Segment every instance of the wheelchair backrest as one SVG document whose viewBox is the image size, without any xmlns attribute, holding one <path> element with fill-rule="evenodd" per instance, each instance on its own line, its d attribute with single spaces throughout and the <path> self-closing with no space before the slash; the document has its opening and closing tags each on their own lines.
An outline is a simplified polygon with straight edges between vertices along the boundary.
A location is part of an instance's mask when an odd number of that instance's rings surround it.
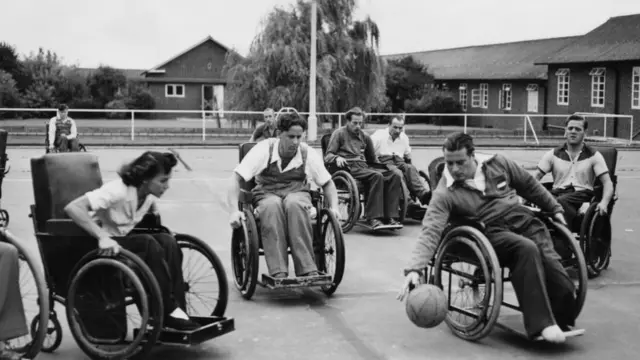
<svg viewBox="0 0 640 360">
<path fill-rule="evenodd" d="M 64 211 L 64 207 L 72 201 L 90 191 L 101 187 L 103 183 L 97 156 L 93 154 L 83 153 L 63 153 L 61 154 L 47 154 L 40 157 L 31 159 L 31 170 L 35 205 L 36 231 L 44 231 L 47 220 L 52 219 L 63 219 L 68 217 Z"/>
<path fill-rule="evenodd" d="M 442 156 L 435 159 L 429 164 L 428 169 L 431 189 L 433 192 L 436 188 L 442 176 L 445 166 L 444 156 Z"/>
<path fill-rule="evenodd" d="M 6 148 L 8 137 L 8 133 L 5 129 L 0 129 L 0 178 L 4 177 L 4 171 L 6 168 L 7 156 L 6 152 Z"/>
<path fill-rule="evenodd" d="M 332 135 L 332 132 L 322 136 L 321 140 L 322 156 L 323 154 L 323 158 L 326 154 L 327 149 Z"/>
<path fill-rule="evenodd" d="M 239 145 L 239 162 L 241 162 L 246 155 L 257 143 L 253 142 L 249 142 L 247 143 L 243 143 Z M 244 188 L 242 189 L 249 191 L 255 187 L 255 182 L 253 178 L 252 180 L 247 183 L 246 182 Z"/>
<path fill-rule="evenodd" d="M 594 146 L 593 148 L 601 153 L 605 161 L 608 168 L 609 172 L 612 177 L 615 175 L 617 165 L 618 155 L 618 150 L 614 147 L 600 147 Z"/>
</svg>

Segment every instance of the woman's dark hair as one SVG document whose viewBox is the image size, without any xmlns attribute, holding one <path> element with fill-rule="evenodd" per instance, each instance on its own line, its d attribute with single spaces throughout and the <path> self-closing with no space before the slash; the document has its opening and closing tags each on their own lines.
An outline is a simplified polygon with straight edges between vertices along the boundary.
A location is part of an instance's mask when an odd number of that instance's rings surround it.
<svg viewBox="0 0 640 360">
<path fill-rule="evenodd" d="M 443 146 L 443 151 L 445 150 L 451 152 L 458 151 L 464 148 L 467 150 L 467 155 L 471 155 L 474 153 L 475 149 L 472 137 L 469 135 L 462 132 L 454 132 L 446 137 Z"/>
<path fill-rule="evenodd" d="M 177 163 L 176 157 L 171 153 L 165 153 L 153 151 L 147 151 L 131 162 L 122 166 L 118 172 L 118 173 L 125 185 L 138 187 L 141 186 L 144 181 L 149 180 L 155 177 L 159 174 L 165 175 L 170 173 Z"/>
<path fill-rule="evenodd" d="M 308 125 L 306 120 L 295 112 L 288 112 L 290 113 L 285 113 L 278 116 L 277 123 L 277 127 L 280 132 L 284 132 L 289 130 L 292 126 L 298 126 L 302 127 L 302 130 L 306 132 Z"/>
</svg>

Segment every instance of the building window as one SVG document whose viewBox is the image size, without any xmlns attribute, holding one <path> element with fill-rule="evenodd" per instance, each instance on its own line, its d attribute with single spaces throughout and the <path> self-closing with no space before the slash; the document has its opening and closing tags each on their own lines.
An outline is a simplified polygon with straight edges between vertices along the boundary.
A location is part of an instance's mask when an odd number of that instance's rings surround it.
<svg viewBox="0 0 640 360">
<path fill-rule="evenodd" d="M 481 98 L 480 89 L 472 89 L 472 102 L 471 106 L 474 108 L 480 107 L 481 102 Z"/>
<path fill-rule="evenodd" d="M 461 105 L 463 111 L 466 112 L 467 110 L 467 96 L 468 98 L 467 89 L 467 84 L 464 83 L 460 85 L 459 90 L 459 101 Z"/>
<path fill-rule="evenodd" d="M 529 84 L 526 89 L 527 93 L 527 111 L 536 113 L 538 112 L 539 94 L 538 85 L 536 84 Z"/>
<path fill-rule="evenodd" d="M 634 109 L 640 109 L 640 67 L 633 67 L 632 78 L 632 95 L 631 108 Z"/>
<path fill-rule="evenodd" d="M 512 102 L 512 95 L 511 84 L 503 84 L 502 89 L 500 92 L 499 97 L 499 109 L 506 110 L 511 110 Z"/>
<path fill-rule="evenodd" d="M 591 77 L 591 107 L 604 107 L 605 101 L 605 92 L 606 72 L 605 68 L 593 68 L 589 74 Z"/>
<path fill-rule="evenodd" d="M 557 105 L 569 105 L 570 74 L 569 69 L 558 69 L 555 74 L 557 78 Z"/>
<path fill-rule="evenodd" d="M 480 87 L 482 95 L 482 108 L 488 108 L 489 104 L 489 86 L 487 83 L 483 83 L 479 85 L 481 86 Z"/>
<path fill-rule="evenodd" d="M 165 97 L 177 97 L 184 98 L 185 96 L 184 85 L 180 84 L 166 84 L 165 87 Z"/>
</svg>

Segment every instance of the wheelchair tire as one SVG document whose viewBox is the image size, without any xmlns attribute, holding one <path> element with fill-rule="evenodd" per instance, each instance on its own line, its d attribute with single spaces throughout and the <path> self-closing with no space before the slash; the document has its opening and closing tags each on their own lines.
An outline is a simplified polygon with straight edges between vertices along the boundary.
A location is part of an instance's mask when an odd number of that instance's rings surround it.
<svg viewBox="0 0 640 360">
<path fill-rule="evenodd" d="M 39 311 L 34 320 L 46 324 L 49 322 L 50 313 L 49 292 L 44 273 L 39 268 L 40 261 L 33 252 L 28 249 L 19 241 L 13 241 L 14 237 L 5 235 L 6 229 L 0 230 L 0 241 L 10 243 L 18 250 L 19 260 L 28 263 L 28 268 L 34 279 L 37 292 L 37 299 Z M 30 331 L 31 340 L 26 345 L 13 347 L 10 340 L 6 347 L 21 354 L 22 358 L 26 358 L 33 359 L 42 349 L 43 343 L 47 334 L 47 328 L 39 326 L 35 331 Z M 20 284 L 24 284 L 21 278 Z"/>
<path fill-rule="evenodd" d="M 568 247 L 573 253 L 573 255 L 578 274 L 578 285 L 576 291 L 576 310 L 575 317 L 577 318 L 581 312 L 586 299 L 588 282 L 588 272 L 584 254 L 575 241 L 575 237 L 567 227 L 552 220 L 548 219 L 545 223 L 553 230 L 558 231 Z"/>
<path fill-rule="evenodd" d="M 338 192 L 338 200 L 346 193 L 349 197 L 348 212 L 347 219 L 341 221 L 341 225 L 343 233 L 347 233 L 355 226 L 361 215 L 361 209 L 360 194 L 357 183 L 351 174 L 343 170 L 339 170 L 332 174 L 332 179 Z"/>
<path fill-rule="evenodd" d="M 164 314 L 164 306 L 159 285 L 149 267 L 136 255 L 124 249 L 120 249 L 119 254 L 115 257 L 103 257 L 98 254 L 98 250 L 91 251 L 80 260 L 71 273 L 67 294 L 66 313 L 71 333 L 78 345 L 86 355 L 95 360 L 134 358 L 141 359 L 146 357 L 156 344 L 163 328 Z M 79 313 L 76 308 L 76 300 L 75 296 L 78 292 L 80 279 L 92 268 L 101 265 L 109 265 L 118 269 L 128 276 L 129 284 L 138 291 L 138 308 L 141 313 L 142 326 L 147 325 L 147 332 L 139 331 L 133 340 L 124 342 L 122 338 L 115 340 L 109 339 L 109 344 L 124 343 L 128 345 L 120 351 L 112 352 L 96 348 L 86 334 L 82 324 L 78 322 Z"/>
<path fill-rule="evenodd" d="M 53 311 L 49 318 L 49 323 L 47 326 L 45 339 L 44 339 L 41 351 L 47 353 L 51 353 L 55 352 L 61 344 L 63 335 L 61 325 L 57 317 Z M 35 333 L 39 330 L 40 319 L 38 317 L 34 317 L 31 323 L 31 332 L 33 337 Z M 47 340 L 51 340 L 50 342 Z"/>
<path fill-rule="evenodd" d="M 503 299 L 503 285 L 502 269 L 495 252 L 485 235 L 471 226 L 456 226 L 446 233 L 438 248 L 433 266 L 433 276 L 431 280 L 436 286 L 443 288 L 441 275 L 443 271 L 449 273 L 449 286 L 451 286 L 451 275 L 460 272 L 450 268 L 452 261 L 449 257 L 458 258 L 464 262 L 478 266 L 474 272 L 469 286 L 485 286 L 480 313 L 475 315 L 476 321 L 469 325 L 459 324 L 452 315 L 453 310 L 464 315 L 465 309 L 457 309 L 451 305 L 451 299 L 448 299 L 449 309 L 445 321 L 450 329 L 456 336 L 469 341 L 477 341 L 488 335 L 494 327 L 498 319 Z M 464 245 L 470 249 L 472 254 L 476 257 L 477 261 L 468 261 L 466 256 L 462 256 L 456 252 L 456 245 Z M 482 278 L 476 279 L 477 270 L 482 270 Z M 447 292 L 444 288 L 445 294 L 451 294 L 450 288 Z"/>
<path fill-rule="evenodd" d="M 611 255 L 611 249 L 612 231 L 609 216 L 602 216 L 597 213 L 597 203 L 593 202 L 588 208 L 583 218 L 580 231 L 580 246 L 585 258 L 588 274 L 588 278 L 592 279 L 598 277 L 602 271 L 608 267 Z M 597 246 L 593 243 L 599 238 Z"/>
<path fill-rule="evenodd" d="M 407 186 L 405 183 L 405 181 L 401 181 L 402 194 L 401 198 L 399 202 L 399 217 L 398 221 L 403 224 L 406 219 L 408 211 L 408 207 L 411 200 L 411 197 Z"/>
<path fill-rule="evenodd" d="M 321 235 L 316 244 L 316 263 L 319 271 L 323 272 L 332 276 L 332 285 L 321 287 L 322 291 L 329 296 L 335 292 L 342 280 L 344 274 L 345 264 L 345 251 L 344 240 L 342 230 L 339 222 L 335 215 L 329 209 L 321 209 L 316 225 L 319 231 L 313 233 Z M 335 254 L 335 264 L 333 269 L 328 268 L 326 258 L 327 253 Z M 327 234 L 330 228 L 334 235 L 332 246 L 327 250 Z"/>
<path fill-rule="evenodd" d="M 233 230 L 231 245 L 231 259 L 235 285 L 244 299 L 250 300 L 254 293 L 256 288 L 258 278 L 259 266 L 259 243 L 260 245 L 259 231 L 253 214 L 248 208 L 243 211 L 246 219 L 241 227 Z"/>
<path fill-rule="evenodd" d="M 183 273 L 185 284 L 185 296 L 187 299 L 187 304 L 186 308 L 187 312 L 190 316 L 213 316 L 220 317 L 224 316 L 228 302 L 228 284 L 225 270 L 220 259 L 214 251 L 202 240 L 190 235 L 176 233 L 175 238 L 179 247 L 183 251 L 183 255 L 185 249 L 194 250 L 206 258 L 214 272 L 217 279 L 218 287 L 218 296 L 217 301 L 211 312 L 207 314 L 199 314 L 190 312 L 189 299 L 188 300 L 189 291 L 194 285 L 189 283 L 188 277 L 192 272 L 185 268 L 185 262 L 183 257 Z M 198 266 L 198 278 L 204 277 L 203 272 L 206 271 L 202 266 Z M 198 299 L 200 296 L 194 295 Z"/>
</svg>

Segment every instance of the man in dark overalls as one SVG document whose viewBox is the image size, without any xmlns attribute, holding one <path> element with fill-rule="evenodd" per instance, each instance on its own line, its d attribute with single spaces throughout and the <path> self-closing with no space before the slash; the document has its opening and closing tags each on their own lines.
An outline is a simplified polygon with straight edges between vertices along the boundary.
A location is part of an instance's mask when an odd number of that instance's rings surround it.
<svg viewBox="0 0 640 360">
<path fill-rule="evenodd" d="M 475 153 L 473 141 L 469 135 L 460 132 L 449 135 L 446 139 L 443 148 L 446 167 L 431 200 L 423 222 L 422 230 L 412 254 L 409 264 L 405 270 L 406 277 L 398 299 L 404 299 L 411 284 L 418 285 L 424 270 L 435 253 L 446 225 L 452 216 L 471 217 L 485 224 L 485 234 L 496 252 L 500 264 L 509 268 L 512 284 L 523 314 L 525 328 L 529 336 L 557 343 L 565 341 L 565 333 L 574 325 L 576 314 L 576 292 L 573 282 L 560 262 L 560 257 L 554 248 L 550 233 L 542 221 L 529 209 L 521 205 L 519 195 L 537 205 L 545 212 L 553 213 L 556 220 L 565 224 L 562 207 L 556 200 L 536 179 L 517 163 L 501 155 L 483 156 Z"/>
<path fill-rule="evenodd" d="M 49 124 L 48 142 L 49 150 L 53 150 L 56 149 L 62 152 L 66 152 L 70 151 L 74 152 L 79 151 L 79 143 L 77 137 L 77 128 L 74 120 L 68 116 L 68 105 L 63 104 L 58 107 L 57 116 L 50 119 Z"/>
<path fill-rule="evenodd" d="M 275 278 L 287 278 L 289 269 L 287 247 L 290 247 L 296 276 L 313 276 L 318 275 L 312 244 L 313 232 L 310 213 L 312 206 L 308 177 L 322 188 L 331 209 L 338 216 L 337 192 L 330 175 L 324 166 L 322 158 L 316 150 L 301 142 L 304 133 L 307 129 L 307 121 L 295 113 L 288 113 L 281 115 L 278 123 L 279 137 L 259 142 L 246 155 L 234 171 L 228 205 L 234 209 L 229 220 L 233 228 L 240 227 L 244 214 L 237 209 L 238 198 L 242 183 L 255 179 L 256 185 L 252 191 L 254 205 L 256 209 L 267 267 L 270 275 Z"/>
</svg>

